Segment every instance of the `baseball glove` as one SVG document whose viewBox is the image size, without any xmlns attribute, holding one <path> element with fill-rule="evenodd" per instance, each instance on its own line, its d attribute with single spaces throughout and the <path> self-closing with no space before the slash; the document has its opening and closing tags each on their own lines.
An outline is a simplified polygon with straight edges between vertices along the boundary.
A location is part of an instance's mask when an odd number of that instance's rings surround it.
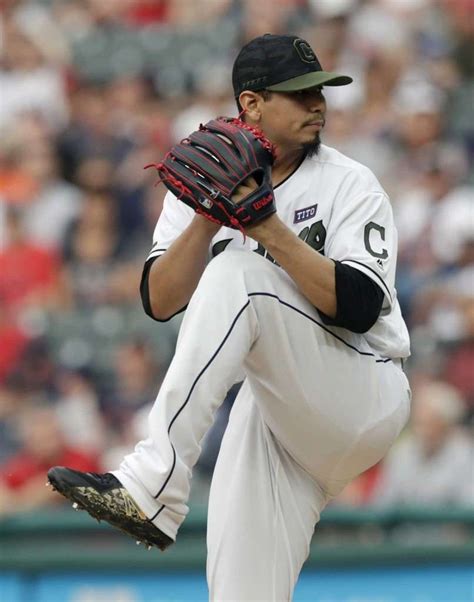
<svg viewBox="0 0 474 602">
<path fill-rule="evenodd" d="M 275 148 L 261 131 L 236 118 L 219 117 L 207 123 L 174 146 L 166 155 L 163 161 L 153 165 L 159 172 L 160 180 L 179 199 L 211 221 L 244 232 L 244 228 L 261 220 L 276 211 L 273 190 L 271 183 L 271 169 L 275 156 Z M 237 202 L 232 199 L 240 185 L 250 186 L 253 190 L 244 198 Z"/>
</svg>

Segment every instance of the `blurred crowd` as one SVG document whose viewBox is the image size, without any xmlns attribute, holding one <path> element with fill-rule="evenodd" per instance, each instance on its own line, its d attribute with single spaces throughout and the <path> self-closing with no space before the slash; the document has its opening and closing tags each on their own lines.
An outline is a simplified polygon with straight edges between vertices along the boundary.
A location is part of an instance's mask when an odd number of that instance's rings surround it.
<svg viewBox="0 0 474 602">
<path fill-rule="evenodd" d="M 371 167 L 390 195 L 399 233 L 398 294 L 412 337 L 412 356 L 405 366 L 413 387 L 413 412 L 410 424 L 386 460 L 357 479 L 335 503 L 350 505 L 472 505 L 474 377 L 474 2 L 470 0 L 46 0 L 0 0 L 0 515 L 60 503 L 44 486 L 46 469 L 57 463 L 91 471 L 110 470 L 145 432 L 148 412 L 173 353 L 180 318 L 160 324 L 145 316 L 138 296 L 139 281 L 166 190 L 142 167 L 161 158 L 172 143 L 215 115 L 237 113 L 231 94 L 230 69 L 238 49 L 246 40 L 266 32 L 299 34 L 311 43 L 325 69 L 352 74 L 354 85 L 326 90 L 328 117 L 322 141 Z M 195 478 L 205 492 L 235 390 L 231 391 L 209 436 Z"/>
</svg>

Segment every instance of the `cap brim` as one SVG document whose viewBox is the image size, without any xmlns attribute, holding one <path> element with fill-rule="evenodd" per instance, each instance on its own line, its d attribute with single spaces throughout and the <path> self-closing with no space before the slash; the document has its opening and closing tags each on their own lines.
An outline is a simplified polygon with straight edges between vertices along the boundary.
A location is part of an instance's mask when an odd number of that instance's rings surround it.
<svg viewBox="0 0 474 602">
<path fill-rule="evenodd" d="M 351 77 L 334 73 L 321 71 L 317 71 L 308 73 L 271 86 L 266 86 L 266 90 L 281 92 L 290 92 L 302 90 L 321 85 L 334 86 L 341 86 L 350 84 L 353 80 Z"/>
</svg>

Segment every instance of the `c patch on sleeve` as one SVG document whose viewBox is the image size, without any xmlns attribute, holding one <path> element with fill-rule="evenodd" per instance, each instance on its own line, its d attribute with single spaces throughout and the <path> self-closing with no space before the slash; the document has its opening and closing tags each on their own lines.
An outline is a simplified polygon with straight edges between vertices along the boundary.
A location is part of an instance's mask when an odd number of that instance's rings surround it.
<svg viewBox="0 0 474 602">
<path fill-rule="evenodd" d="M 305 208 L 295 210 L 294 215 L 294 219 L 293 223 L 299 223 L 308 219 L 313 218 L 316 214 L 318 204 L 313 205 Z"/>
</svg>

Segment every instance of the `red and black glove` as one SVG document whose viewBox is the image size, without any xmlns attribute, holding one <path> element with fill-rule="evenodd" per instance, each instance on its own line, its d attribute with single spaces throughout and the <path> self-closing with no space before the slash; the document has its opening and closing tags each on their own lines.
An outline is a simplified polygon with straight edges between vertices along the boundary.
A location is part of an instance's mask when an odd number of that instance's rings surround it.
<svg viewBox="0 0 474 602">
<path fill-rule="evenodd" d="M 236 118 L 220 117 L 208 122 L 172 148 L 161 163 L 153 165 L 157 169 L 164 184 L 179 199 L 210 220 L 221 225 L 241 230 L 263 219 L 276 211 L 271 180 L 271 170 L 275 157 L 275 147 L 264 135 L 261 131 Z M 236 202 L 231 199 L 240 186 L 253 180 L 252 187 L 257 187 L 245 197 Z"/>
</svg>

